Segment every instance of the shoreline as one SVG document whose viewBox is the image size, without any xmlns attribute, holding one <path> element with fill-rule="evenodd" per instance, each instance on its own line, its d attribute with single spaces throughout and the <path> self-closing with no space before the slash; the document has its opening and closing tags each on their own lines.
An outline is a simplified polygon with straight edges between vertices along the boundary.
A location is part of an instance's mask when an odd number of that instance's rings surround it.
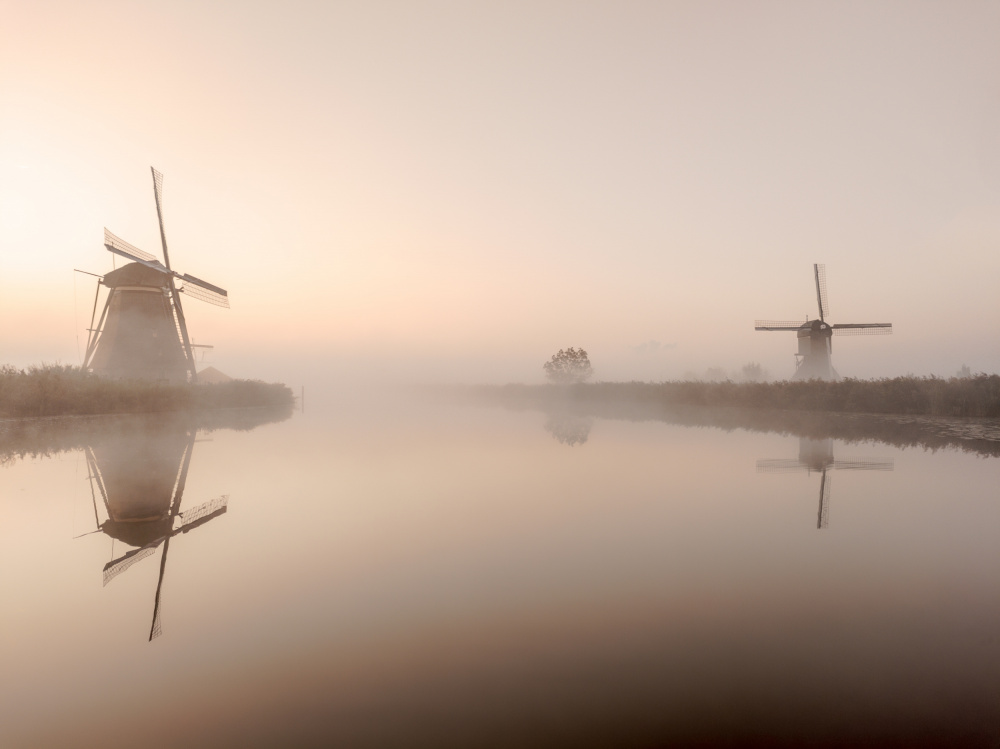
<svg viewBox="0 0 1000 749">
<path fill-rule="evenodd" d="M 902 448 L 915 447 L 931 450 L 954 448 L 988 457 L 1000 457 L 1000 417 L 989 416 L 861 411 L 747 405 L 735 401 L 715 403 L 699 398 L 686 400 L 664 397 L 674 383 L 653 384 L 637 383 L 596 383 L 566 386 L 534 385 L 473 386 L 461 390 L 461 397 L 469 402 L 515 410 L 537 411 L 552 416 L 586 419 L 595 418 L 634 421 L 658 421 L 682 426 L 715 428 L 727 431 L 738 429 L 818 439 L 832 438 L 851 443 L 877 441 Z M 721 390 L 747 387 L 731 383 L 693 383 L 698 386 L 714 385 L 718 388 L 695 388 L 702 395 Z"/>
<path fill-rule="evenodd" d="M 695 381 L 574 383 L 566 385 L 545 384 L 470 385 L 469 391 L 512 399 L 550 403 L 634 402 L 656 407 L 671 405 L 759 408 L 812 412 L 828 412 L 923 416 L 1000 418 L 1000 375 L 979 374 L 966 378 L 949 378 L 909 376 L 868 380 L 846 379 L 833 382 L 817 380 L 737 383 L 732 381 L 711 382 Z"/>
</svg>

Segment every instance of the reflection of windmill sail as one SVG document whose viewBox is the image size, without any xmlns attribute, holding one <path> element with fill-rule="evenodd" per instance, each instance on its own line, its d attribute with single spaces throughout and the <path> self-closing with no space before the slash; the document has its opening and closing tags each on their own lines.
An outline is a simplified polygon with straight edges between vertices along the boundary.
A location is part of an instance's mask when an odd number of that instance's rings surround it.
<svg viewBox="0 0 1000 749">
<path fill-rule="evenodd" d="M 884 335 L 892 333 L 892 323 L 831 324 L 825 320 L 830 315 L 827 295 L 825 265 L 815 263 L 814 270 L 819 320 L 793 321 L 756 320 L 755 331 L 793 331 L 797 332 L 798 348 L 796 355 L 797 364 L 793 379 L 811 379 L 836 380 L 840 377 L 831 365 L 832 335 Z"/>
<path fill-rule="evenodd" d="M 135 563 L 153 554 L 163 539 L 158 540 L 141 548 L 129 552 L 122 557 L 107 564 L 104 569 L 103 576 L 103 583 L 105 586 L 120 573 L 125 571 Z"/>
<path fill-rule="evenodd" d="M 818 440 L 800 437 L 799 454 L 798 459 L 763 459 L 756 461 L 757 473 L 770 473 L 817 472 L 821 474 L 817 528 L 828 528 L 832 477 L 829 472 L 833 470 L 865 470 L 892 471 L 895 463 L 890 459 L 857 459 L 835 460 L 833 456 L 833 445 L 831 439 Z"/>
<path fill-rule="evenodd" d="M 108 563 L 104 569 L 104 585 L 108 584 L 114 577 L 128 569 L 132 564 L 153 554 L 156 548 L 171 536 L 182 533 L 186 533 L 226 512 L 228 508 L 228 496 L 224 495 L 178 515 L 181 524 L 172 530 L 169 536 L 164 536 L 157 539 L 140 548 L 134 549 L 121 557 Z"/>
<path fill-rule="evenodd" d="M 829 512 L 832 476 L 830 476 L 825 468 L 822 473 L 820 491 L 820 498 L 817 522 L 817 528 L 822 529 L 828 527 L 829 521 Z"/>
<path fill-rule="evenodd" d="M 98 283 L 98 296 L 102 285 L 108 290 L 105 305 L 96 326 L 92 320 L 85 358 L 84 367 L 96 373 L 114 377 L 174 381 L 197 380 L 197 373 L 180 294 L 184 293 L 217 306 L 229 307 L 228 295 L 225 290 L 191 275 L 172 271 L 165 235 L 162 207 L 162 174 L 152 168 L 155 197 L 164 263 L 160 263 L 155 256 L 126 242 L 105 229 L 105 246 L 107 250 L 133 262 L 103 276 Z M 93 317 L 97 314 L 97 295 L 95 295 Z"/>
<path fill-rule="evenodd" d="M 138 562 L 152 555 L 162 546 L 159 575 L 155 595 L 150 640 L 162 633 L 161 608 L 163 582 L 171 538 L 194 529 L 225 513 L 228 508 L 228 496 L 216 498 L 184 512 L 180 511 L 195 439 L 196 430 L 181 423 L 168 421 L 164 423 L 148 423 L 138 430 L 125 430 L 88 447 L 86 451 L 91 480 L 98 489 L 93 495 L 97 516 L 96 497 L 99 492 L 108 518 L 98 527 L 106 534 L 135 548 L 105 565 L 103 574 L 104 586 Z"/>
</svg>

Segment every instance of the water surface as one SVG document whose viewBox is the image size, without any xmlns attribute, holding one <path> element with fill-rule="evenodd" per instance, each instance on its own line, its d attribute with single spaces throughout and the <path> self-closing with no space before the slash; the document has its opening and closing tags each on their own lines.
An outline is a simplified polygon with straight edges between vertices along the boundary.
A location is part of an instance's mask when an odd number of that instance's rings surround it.
<svg viewBox="0 0 1000 749">
<path fill-rule="evenodd" d="M 1000 741 L 1000 461 L 951 448 L 936 450 L 780 434 L 403 400 L 342 400 L 281 421 L 196 424 L 179 420 L 86 420 L 33 434 L 29 448 L 7 450 L 0 476 L 1 661 L 0 746 L 457 746 L 865 743 L 995 745 Z"/>
</svg>

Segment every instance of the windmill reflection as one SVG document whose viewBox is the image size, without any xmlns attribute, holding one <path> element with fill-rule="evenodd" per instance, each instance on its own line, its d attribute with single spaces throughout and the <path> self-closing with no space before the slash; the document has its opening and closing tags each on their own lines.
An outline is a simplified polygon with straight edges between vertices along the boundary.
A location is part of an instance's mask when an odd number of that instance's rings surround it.
<svg viewBox="0 0 1000 749">
<path fill-rule="evenodd" d="M 832 476 L 828 475 L 829 471 L 836 470 L 890 471 L 894 469 L 893 459 L 855 459 L 835 460 L 833 453 L 833 439 L 815 439 L 799 437 L 799 455 L 797 459 L 759 459 L 756 464 L 758 473 L 771 473 L 816 472 L 820 474 L 819 503 L 817 518 L 817 529 L 828 528 Z"/>
<path fill-rule="evenodd" d="M 101 532 L 134 548 L 109 562 L 103 569 L 104 586 L 136 563 L 152 555 L 162 546 L 149 641 L 161 634 L 161 593 L 171 539 L 196 528 L 227 512 L 228 496 L 222 496 L 183 512 L 181 506 L 197 432 L 196 427 L 173 421 L 125 431 L 87 446 L 85 450 L 89 472 L 95 521 Z M 98 494 L 103 502 L 105 518 L 102 523 L 97 500 Z"/>
</svg>

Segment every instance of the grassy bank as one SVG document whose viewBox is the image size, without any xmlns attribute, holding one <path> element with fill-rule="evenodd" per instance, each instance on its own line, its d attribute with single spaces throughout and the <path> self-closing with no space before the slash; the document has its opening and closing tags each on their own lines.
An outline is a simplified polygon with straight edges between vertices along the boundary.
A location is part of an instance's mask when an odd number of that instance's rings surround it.
<svg viewBox="0 0 1000 749">
<path fill-rule="evenodd" d="M 83 371 L 79 367 L 60 365 L 42 365 L 23 370 L 8 366 L 0 367 L 0 418 L 14 418 L 48 416 L 139 413 L 177 411 L 191 411 L 226 408 L 290 406 L 294 400 L 293 392 L 286 385 L 249 380 L 238 380 L 217 384 L 164 384 L 141 381 L 120 381 L 103 379 Z"/>
<path fill-rule="evenodd" d="M 868 380 L 847 379 L 837 382 L 812 381 L 759 383 L 711 382 L 692 381 L 653 383 L 599 383 L 564 386 L 548 385 L 513 385 L 478 388 L 481 394 L 538 405 L 572 402 L 581 403 L 629 402 L 634 404 L 730 407 L 830 412 L 962 417 L 1000 418 L 1000 375 L 980 374 L 969 378 L 903 377 Z"/>
</svg>

